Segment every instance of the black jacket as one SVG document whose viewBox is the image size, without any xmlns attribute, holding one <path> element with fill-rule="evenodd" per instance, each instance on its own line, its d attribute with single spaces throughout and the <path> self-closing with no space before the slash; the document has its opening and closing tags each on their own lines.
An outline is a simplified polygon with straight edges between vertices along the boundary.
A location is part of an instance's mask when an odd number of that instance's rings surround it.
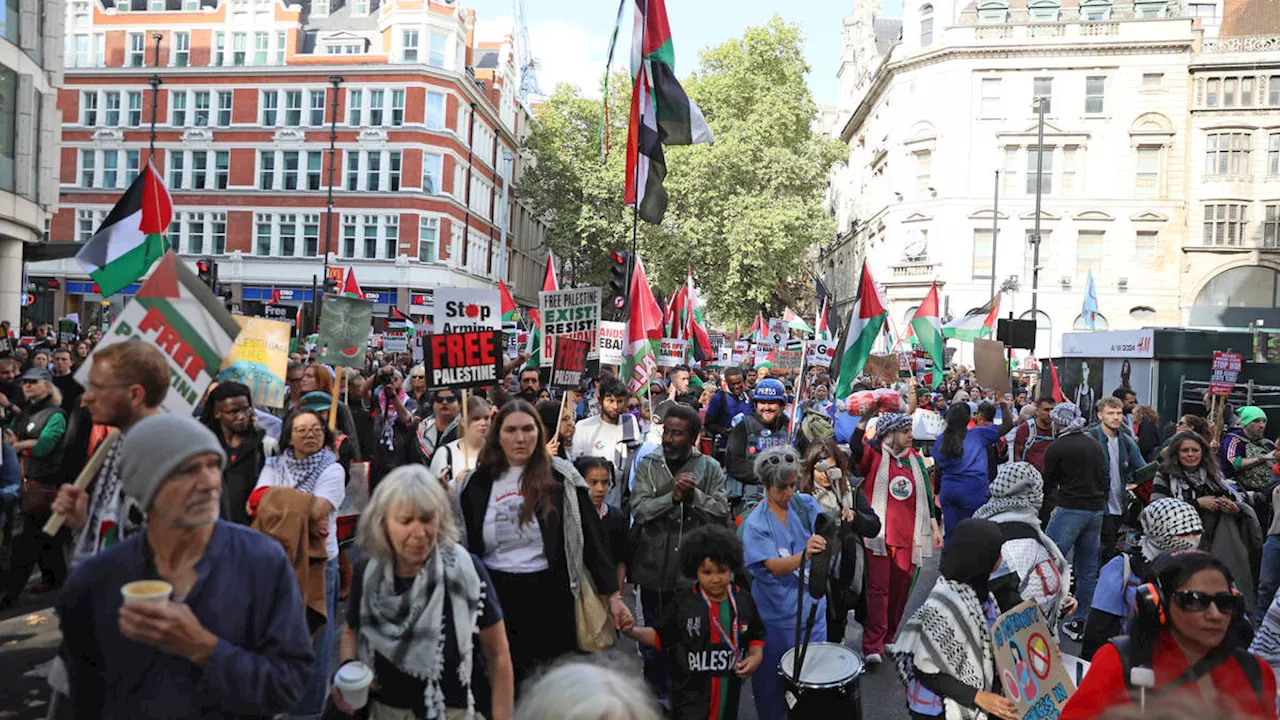
<svg viewBox="0 0 1280 720">
<path fill-rule="evenodd" d="M 601 529 L 600 520 L 586 488 L 576 488 L 583 535 L 583 561 L 599 594 L 611 594 L 619 590 L 615 564 Z M 484 520 L 495 478 L 478 469 L 471 474 L 457 499 L 461 539 L 470 552 L 483 559 L 486 553 L 483 534 Z M 569 588 L 567 562 L 565 553 L 562 511 L 564 504 L 564 478 L 558 470 L 553 470 L 557 483 L 550 511 L 537 517 L 543 541 L 544 553 L 551 571 Z"/>
<path fill-rule="evenodd" d="M 1109 472 L 1101 446 L 1086 433 L 1073 433 L 1056 438 L 1046 451 L 1044 463 L 1044 508 L 1042 518 L 1055 507 L 1093 511 L 1105 510 L 1110 486 Z"/>
<path fill-rule="evenodd" d="M 246 526 L 250 525 L 251 519 L 245 509 L 245 505 L 257 482 L 269 453 L 264 445 L 265 430 L 260 429 L 246 435 L 238 447 L 232 448 L 223 441 L 223 448 L 228 457 L 228 463 L 223 472 L 223 485 L 220 514 L 221 519 Z"/>
<path fill-rule="evenodd" d="M 772 425 L 765 425 L 755 413 L 745 418 L 731 430 L 728 440 L 726 469 L 729 476 L 745 484 L 759 484 L 754 471 L 755 460 L 759 453 L 774 446 L 791 445 L 791 438 L 787 431 L 789 420 L 785 414 L 779 413 Z"/>
</svg>

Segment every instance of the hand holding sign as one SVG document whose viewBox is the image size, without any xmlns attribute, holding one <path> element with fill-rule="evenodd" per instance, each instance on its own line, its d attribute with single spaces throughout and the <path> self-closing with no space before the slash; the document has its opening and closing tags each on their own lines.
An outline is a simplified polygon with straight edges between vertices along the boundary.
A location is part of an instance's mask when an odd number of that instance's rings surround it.
<svg viewBox="0 0 1280 720">
<path fill-rule="evenodd" d="M 455 388 L 476 387 L 496 384 L 502 380 L 504 359 L 501 330 L 480 330 L 466 332 L 430 335 L 425 339 L 423 364 L 427 375 L 427 385 L 434 388 L 449 387 Z"/>
</svg>

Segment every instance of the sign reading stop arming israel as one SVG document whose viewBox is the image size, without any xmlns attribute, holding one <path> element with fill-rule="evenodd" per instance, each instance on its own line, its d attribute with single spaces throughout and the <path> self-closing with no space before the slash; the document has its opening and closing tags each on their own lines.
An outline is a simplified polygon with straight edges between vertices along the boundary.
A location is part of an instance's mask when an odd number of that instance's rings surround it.
<svg viewBox="0 0 1280 720">
<path fill-rule="evenodd" d="M 598 337 L 600 322 L 600 288 L 576 288 L 567 290 L 540 292 L 539 297 L 542 322 L 542 336 L 541 367 L 552 367 L 554 363 L 555 341 L 556 336 L 567 336 L 574 339 L 583 340 L 588 343 L 588 359 L 598 358 Z"/>
</svg>

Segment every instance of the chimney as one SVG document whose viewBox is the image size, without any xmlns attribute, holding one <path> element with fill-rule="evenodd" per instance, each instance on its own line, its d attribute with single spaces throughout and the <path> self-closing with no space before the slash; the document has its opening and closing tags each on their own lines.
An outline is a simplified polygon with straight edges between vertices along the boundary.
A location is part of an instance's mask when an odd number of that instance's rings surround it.
<svg viewBox="0 0 1280 720">
<path fill-rule="evenodd" d="M 462 10 L 465 29 L 466 29 L 466 44 L 464 65 L 470 67 L 474 65 L 473 54 L 474 56 L 475 32 L 476 14 L 474 9 L 468 8 Z"/>
</svg>

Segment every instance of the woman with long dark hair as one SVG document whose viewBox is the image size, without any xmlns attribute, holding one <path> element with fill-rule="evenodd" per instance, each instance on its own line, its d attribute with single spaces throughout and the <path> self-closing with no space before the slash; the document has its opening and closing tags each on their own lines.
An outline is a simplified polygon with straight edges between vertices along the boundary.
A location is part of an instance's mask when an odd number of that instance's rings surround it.
<svg viewBox="0 0 1280 720">
<path fill-rule="evenodd" d="M 615 570 L 600 531 L 600 523 L 584 481 L 569 462 L 549 456 L 546 446 L 546 433 L 534 407 L 523 400 L 512 400 L 502 407 L 493 421 L 475 470 L 457 481 L 458 518 L 464 544 L 485 563 L 504 611 L 517 688 L 541 666 L 578 649 L 575 607 L 580 592 L 589 592 L 588 577 L 619 628 L 631 625 L 631 615 L 620 597 Z"/>
<path fill-rule="evenodd" d="M 1013 428 L 1013 415 L 1007 403 L 1000 404 L 1002 422 L 999 426 L 992 424 L 969 427 L 971 412 L 967 402 L 955 402 L 948 409 L 946 415 L 946 428 L 934 443 L 932 455 L 941 474 L 940 499 L 943 511 L 944 539 L 949 536 L 957 523 L 972 516 L 989 498 L 988 448 L 997 442 Z"/>
<path fill-rule="evenodd" d="M 1094 719 L 1110 709 L 1138 704 L 1147 712 L 1189 700 L 1213 701 L 1219 717 L 1246 718 L 1276 718 L 1276 679 L 1270 666 L 1246 650 L 1250 629 L 1244 613 L 1243 599 L 1228 568 L 1211 555 L 1195 550 L 1174 552 L 1156 561 L 1155 582 L 1140 589 L 1137 598 L 1138 611 L 1128 637 L 1114 639 L 1095 654 L 1089 671 L 1060 714 L 1062 720 Z M 1131 668 L 1150 668 L 1153 682 L 1147 689 L 1131 687 Z"/>
</svg>

